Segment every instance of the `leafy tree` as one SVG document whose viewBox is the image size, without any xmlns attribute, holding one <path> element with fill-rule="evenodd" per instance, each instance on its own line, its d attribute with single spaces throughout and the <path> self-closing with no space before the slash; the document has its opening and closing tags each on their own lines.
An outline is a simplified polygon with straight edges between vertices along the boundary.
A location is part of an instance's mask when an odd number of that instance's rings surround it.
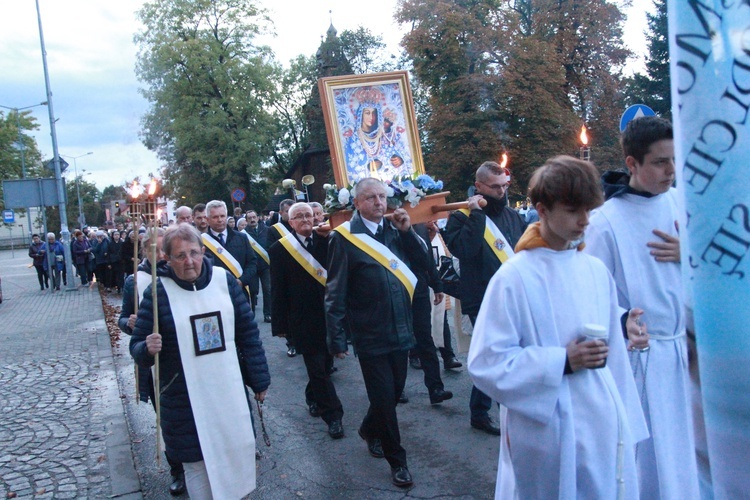
<svg viewBox="0 0 750 500">
<path fill-rule="evenodd" d="M 0 179 L 9 180 L 22 178 L 23 171 L 22 166 L 22 152 L 26 177 L 39 177 L 42 172 L 41 156 L 35 139 L 26 132 L 36 130 L 40 127 L 35 118 L 31 115 L 31 111 L 12 112 L 7 114 L 0 110 Z M 2 188 L 0 183 L 0 207 L 4 208 Z"/>
<path fill-rule="evenodd" d="M 83 212 L 88 226 L 102 226 L 105 221 L 105 212 L 102 206 L 102 195 L 94 183 L 84 180 L 82 174 L 75 179 L 64 179 L 66 188 L 66 193 L 67 199 L 66 208 L 68 219 L 68 223 L 72 234 L 73 228 L 81 227 L 78 221 L 79 208 L 76 184 L 77 180 L 81 198 Z M 47 207 L 46 212 L 47 222 L 49 230 L 59 235 L 60 231 L 60 220 L 58 206 L 53 207 Z"/>
<path fill-rule="evenodd" d="M 216 198 L 228 201 L 231 188 L 238 186 L 248 187 L 264 162 L 271 156 L 275 123 L 269 110 L 275 93 L 276 75 L 268 47 L 254 45 L 254 38 L 266 29 L 269 20 L 253 0 L 153 0 L 144 4 L 137 15 L 145 28 L 134 37 L 139 47 L 137 74 L 146 87 L 142 92 L 152 105 L 143 122 L 142 140 L 147 147 L 155 151 L 164 162 L 165 191 L 177 198 L 183 196 L 196 202 Z"/>
<path fill-rule="evenodd" d="M 630 83 L 628 95 L 630 104 L 642 103 L 648 105 L 659 115 L 667 119 L 671 119 L 671 86 L 669 62 L 667 9 L 667 0 L 654 0 L 655 13 L 647 13 L 647 18 L 649 29 L 647 34 L 648 55 L 646 59 L 646 74 L 636 74 Z"/>
<path fill-rule="evenodd" d="M 622 43 L 621 23 L 623 16 L 616 5 L 605 0 L 403 0 L 396 18 L 411 28 L 401 42 L 411 59 L 416 77 L 428 95 L 430 116 L 424 121 L 426 136 L 425 161 L 429 172 L 443 178 L 456 197 L 463 197 L 464 190 L 473 181 L 473 172 L 482 161 L 498 159 L 503 151 L 509 151 L 514 179 L 512 194 L 522 197 L 531 171 L 549 157 L 558 154 L 577 154 L 577 133 L 584 122 L 591 129 L 598 161 L 608 162 L 616 156 L 617 128 L 612 118 L 619 115 L 623 107 L 620 70 L 628 54 Z"/>
<path fill-rule="evenodd" d="M 350 65 L 354 74 L 363 74 L 387 71 L 392 71 L 396 66 L 396 56 L 387 54 L 386 49 L 386 45 L 383 41 L 382 36 L 373 34 L 369 29 L 360 25 L 356 30 L 344 30 L 339 37 L 342 45 L 344 54 Z"/>
</svg>

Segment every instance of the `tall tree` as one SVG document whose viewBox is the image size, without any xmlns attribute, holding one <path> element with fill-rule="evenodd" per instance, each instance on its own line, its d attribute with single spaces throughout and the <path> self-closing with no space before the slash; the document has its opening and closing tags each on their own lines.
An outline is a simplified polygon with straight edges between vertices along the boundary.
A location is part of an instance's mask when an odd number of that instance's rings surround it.
<svg viewBox="0 0 750 500">
<path fill-rule="evenodd" d="M 647 40 L 648 52 L 645 63 L 647 73 L 634 75 L 628 94 L 629 104 L 643 103 L 649 106 L 659 115 L 667 119 L 671 119 L 671 85 L 669 63 L 667 8 L 667 0 L 654 0 L 655 13 L 647 13 L 648 29 L 646 34 Z"/>
<path fill-rule="evenodd" d="M 23 173 L 22 162 L 22 154 L 26 177 L 38 177 L 42 170 L 41 157 L 36 141 L 28 132 L 39 129 L 39 125 L 35 118 L 31 115 L 31 111 L 26 111 L 6 113 L 0 110 L 0 179 L 8 180 L 21 178 Z M 0 207 L 4 207 L 2 187 L 0 183 Z"/>
<path fill-rule="evenodd" d="M 78 197 L 80 191 L 81 205 L 88 226 L 97 226 L 101 227 L 105 221 L 105 212 L 102 203 L 102 195 L 94 183 L 84 180 L 81 173 L 77 178 L 68 179 L 64 179 L 67 199 L 66 208 L 69 221 L 73 227 L 80 227 L 77 222 L 79 212 Z M 46 212 L 47 222 L 49 230 L 58 234 L 60 230 L 60 220 L 58 206 L 53 207 L 47 207 Z M 78 184 L 76 187 L 76 180 Z"/>
<path fill-rule="evenodd" d="M 153 0 L 144 4 L 137 15 L 145 28 L 134 37 L 139 46 L 137 74 L 146 87 L 143 92 L 152 105 L 143 122 L 142 139 L 148 148 L 156 151 L 165 163 L 166 190 L 175 197 L 183 196 L 196 202 L 217 198 L 228 200 L 231 187 L 248 187 L 264 162 L 270 157 L 274 123 L 269 109 L 275 93 L 274 83 L 276 79 L 268 48 L 255 45 L 255 38 L 269 23 L 263 12 L 253 0 Z"/>
</svg>

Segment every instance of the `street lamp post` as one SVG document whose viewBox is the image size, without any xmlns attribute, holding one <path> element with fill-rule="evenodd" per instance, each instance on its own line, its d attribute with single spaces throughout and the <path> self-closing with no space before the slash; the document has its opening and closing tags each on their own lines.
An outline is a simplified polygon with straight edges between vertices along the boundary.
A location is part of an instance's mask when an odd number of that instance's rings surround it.
<svg viewBox="0 0 750 500">
<path fill-rule="evenodd" d="M 4 108 L 15 112 L 16 116 L 17 130 L 18 137 L 17 141 L 21 159 L 22 174 L 22 178 L 26 179 L 25 156 L 25 146 L 22 135 L 20 117 L 20 111 L 29 109 L 40 106 L 44 106 L 49 103 L 45 101 L 40 103 L 23 107 L 11 107 L 0 105 L 0 108 Z M 31 219 L 31 212 L 29 207 L 26 208 L 30 239 L 33 231 Z"/>
<path fill-rule="evenodd" d="M 82 209 L 82 201 L 80 193 L 79 178 L 77 171 L 77 159 L 85 156 L 92 155 L 94 152 L 88 152 L 82 155 L 74 156 L 65 155 L 59 154 L 63 157 L 72 159 L 74 162 L 74 170 L 75 176 L 76 190 L 78 205 L 79 216 L 78 220 L 82 229 L 86 224 L 85 216 Z"/>
</svg>

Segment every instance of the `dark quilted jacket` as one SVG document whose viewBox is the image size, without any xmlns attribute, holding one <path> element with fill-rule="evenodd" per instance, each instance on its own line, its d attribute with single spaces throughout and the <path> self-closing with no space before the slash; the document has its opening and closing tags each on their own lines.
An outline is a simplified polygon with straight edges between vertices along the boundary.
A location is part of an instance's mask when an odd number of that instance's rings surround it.
<svg viewBox="0 0 750 500">
<path fill-rule="evenodd" d="M 160 356 L 161 384 L 162 389 L 161 404 L 162 429 L 167 453 L 174 460 L 182 462 L 193 462 L 203 460 L 202 454 L 185 381 L 174 324 L 167 296 L 161 282 L 157 282 L 157 289 L 159 309 L 159 329 L 162 336 L 162 350 Z M 264 351 L 259 336 L 258 328 L 246 297 L 234 278 L 227 272 L 227 280 L 235 312 L 235 338 L 238 350 L 244 360 L 249 384 L 254 393 L 264 392 L 270 384 L 270 376 Z M 150 285 L 144 295 L 130 342 L 130 353 L 142 368 L 153 366 L 154 358 L 147 353 L 145 338 L 152 333 L 153 324 L 152 303 L 152 290 Z M 204 289 L 210 281 L 213 271 L 210 261 L 204 257 L 201 275 L 194 284 L 197 289 Z M 167 265 L 160 265 L 157 269 L 157 276 L 168 276 L 184 289 L 193 290 L 193 284 L 178 279 Z"/>
</svg>

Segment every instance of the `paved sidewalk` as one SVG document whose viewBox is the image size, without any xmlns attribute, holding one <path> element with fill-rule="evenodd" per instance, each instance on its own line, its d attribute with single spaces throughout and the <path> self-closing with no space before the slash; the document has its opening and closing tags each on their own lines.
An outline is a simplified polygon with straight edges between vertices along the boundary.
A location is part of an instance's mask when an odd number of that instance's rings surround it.
<svg viewBox="0 0 750 500">
<path fill-rule="evenodd" d="M 142 499 L 139 480 L 134 467 L 132 451 L 116 377 L 111 348 L 98 290 L 87 288 L 69 292 L 39 291 L 35 269 L 27 267 L 31 260 L 22 252 L 1 251 L 0 266 L 4 296 L 0 309 L 0 427 L 0 498 L 111 498 Z"/>
</svg>

